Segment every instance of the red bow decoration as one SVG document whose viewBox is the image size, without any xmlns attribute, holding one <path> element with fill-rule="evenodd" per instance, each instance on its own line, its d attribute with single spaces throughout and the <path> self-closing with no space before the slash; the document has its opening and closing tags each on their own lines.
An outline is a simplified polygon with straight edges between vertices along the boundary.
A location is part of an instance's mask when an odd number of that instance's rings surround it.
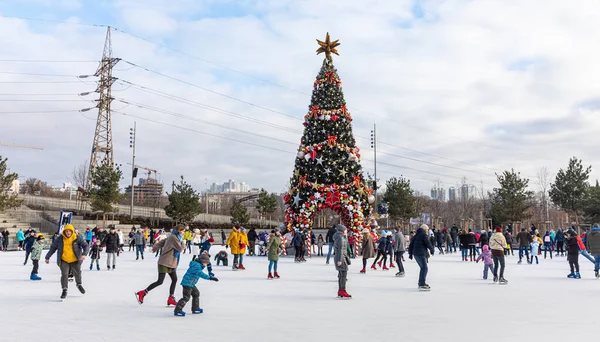
<svg viewBox="0 0 600 342">
<path fill-rule="evenodd" d="M 319 106 L 312 106 L 310 112 L 309 118 L 311 117 L 315 119 L 317 119 L 319 115 Z"/>
<path fill-rule="evenodd" d="M 307 176 L 305 175 L 306 176 L 301 176 L 299 177 L 299 181 L 301 185 L 305 185 L 304 184 L 306 181 Z"/>
<path fill-rule="evenodd" d="M 317 154 L 316 150 L 312 150 L 311 152 L 310 150 L 310 156 L 312 160 L 315 160 L 316 158 L 316 154 Z"/>
<path fill-rule="evenodd" d="M 329 72 L 325 72 L 326 81 L 329 82 L 333 82 L 334 80 L 334 72 L 332 71 L 327 71 Z"/>
<path fill-rule="evenodd" d="M 356 187 L 360 187 L 361 181 L 360 177 L 358 176 L 354 176 L 353 181 L 353 182 Z"/>
<path fill-rule="evenodd" d="M 327 193 L 326 204 L 331 208 L 333 208 L 340 200 L 340 192 L 336 191 L 335 192 L 331 192 Z"/>
<path fill-rule="evenodd" d="M 314 87 L 316 88 L 320 83 L 320 81 L 318 78 L 314 83 Z"/>
<path fill-rule="evenodd" d="M 328 135 L 328 140 L 327 142 L 329 146 L 335 146 L 337 143 L 337 136 Z"/>
<path fill-rule="evenodd" d="M 347 107 L 344 105 L 343 104 L 340 108 L 340 109 L 343 114 L 347 114 Z"/>
</svg>

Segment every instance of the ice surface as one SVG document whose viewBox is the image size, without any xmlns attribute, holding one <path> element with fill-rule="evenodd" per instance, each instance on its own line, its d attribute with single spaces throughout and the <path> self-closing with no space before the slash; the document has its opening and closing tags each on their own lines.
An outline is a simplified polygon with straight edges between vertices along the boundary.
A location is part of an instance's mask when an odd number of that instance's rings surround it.
<svg viewBox="0 0 600 342">
<path fill-rule="evenodd" d="M 324 257 L 314 257 L 304 264 L 295 264 L 290 256 L 279 261 L 280 280 L 266 280 L 268 262 L 266 257 L 244 257 L 244 264 L 248 270 L 232 272 L 231 267 L 214 267 L 219 283 L 200 280 L 201 304 L 204 314 L 173 318 L 173 308 L 166 308 L 169 280 L 148 295 L 143 306 L 136 302 L 134 292 L 144 288 L 156 279 L 156 258 L 147 253 L 145 261 L 136 261 L 134 252 L 127 252 L 118 257 L 116 271 L 107 271 L 105 254 L 101 258 L 101 271 L 89 271 L 89 259 L 83 263 L 83 283 L 88 293 L 82 296 L 71 282 L 67 301 L 60 302 L 59 270 L 53 257 L 50 265 L 41 264 L 39 274 L 44 280 L 36 282 L 28 280 L 32 266 L 22 266 L 24 252 L 0 253 L 0 341 L 188 341 L 319 341 L 490 341 L 533 340 L 556 341 L 596 337 L 600 282 L 593 277 L 593 264 L 580 257 L 583 280 L 566 279 L 569 270 L 566 258 L 540 259 L 540 265 L 516 265 L 517 257 L 508 257 L 505 277 L 510 281 L 507 286 L 493 285 L 492 280 L 482 281 L 483 263 L 460 262 L 460 254 L 435 256 L 431 259 L 428 281 L 432 288 L 432 292 L 417 292 L 418 269 L 415 262 L 408 260 L 405 264 L 407 275 L 403 278 L 394 277 L 396 269 L 359 274 L 361 260 L 353 259 L 347 289 L 353 300 L 337 300 L 337 273 L 332 265 L 325 265 Z M 181 280 L 191 257 L 185 253 L 178 271 Z M 181 286 L 177 285 L 176 297 L 181 296 Z M 184 311 L 191 313 L 190 302 Z M 213 255 L 222 247 L 212 248 Z"/>
</svg>

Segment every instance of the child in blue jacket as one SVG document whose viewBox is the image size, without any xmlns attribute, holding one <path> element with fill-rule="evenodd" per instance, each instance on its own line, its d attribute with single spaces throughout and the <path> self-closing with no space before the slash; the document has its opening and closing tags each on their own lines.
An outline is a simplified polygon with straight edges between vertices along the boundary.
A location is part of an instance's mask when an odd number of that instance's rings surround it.
<svg viewBox="0 0 600 342">
<path fill-rule="evenodd" d="M 200 257 L 190 262 L 189 267 L 182 280 L 181 284 L 183 287 L 183 297 L 178 302 L 174 311 L 174 316 L 185 316 L 185 312 L 182 311 L 188 301 L 192 298 L 192 314 L 198 314 L 203 313 L 203 309 L 199 307 L 199 299 L 200 293 L 196 286 L 197 283 L 200 278 L 217 282 L 219 281 L 215 276 L 210 276 L 203 272 L 203 269 L 211 262 L 207 252 L 204 252 Z"/>
</svg>

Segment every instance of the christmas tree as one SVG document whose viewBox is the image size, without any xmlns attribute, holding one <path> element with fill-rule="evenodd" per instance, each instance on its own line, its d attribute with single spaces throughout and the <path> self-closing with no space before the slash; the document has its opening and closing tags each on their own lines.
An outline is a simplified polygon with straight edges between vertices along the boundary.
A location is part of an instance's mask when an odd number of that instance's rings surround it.
<svg viewBox="0 0 600 342">
<path fill-rule="evenodd" d="M 295 170 L 290 182 L 290 188 L 284 199 L 286 206 L 286 224 L 288 229 L 301 228 L 312 228 L 314 215 L 320 210 L 330 208 L 340 215 L 344 224 L 351 229 L 364 228 L 371 213 L 374 198 L 364 179 L 360 162 L 360 152 L 352 132 L 352 118 L 347 108 L 342 89 L 342 83 L 335 68 L 331 57 L 332 53 L 339 55 L 336 48 L 339 44 L 338 40 L 332 42 L 328 32 L 325 41 L 316 40 L 320 46 L 316 54 L 325 53 L 325 57 L 320 71 L 316 78 L 308 113 L 305 117 L 304 130 L 295 163 Z"/>
</svg>

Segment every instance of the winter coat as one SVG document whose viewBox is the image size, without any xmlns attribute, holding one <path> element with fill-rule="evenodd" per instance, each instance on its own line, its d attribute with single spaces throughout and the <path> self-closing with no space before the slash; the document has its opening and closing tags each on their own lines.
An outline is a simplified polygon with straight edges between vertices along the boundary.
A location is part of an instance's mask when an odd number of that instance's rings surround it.
<svg viewBox="0 0 600 342">
<path fill-rule="evenodd" d="M 52 244 L 50 248 L 45 257 L 46 260 L 49 260 L 56 251 L 57 254 L 57 265 L 61 265 L 64 248 L 64 240 L 66 239 L 64 233 L 65 230 L 63 230 L 63 234 L 59 235 Z M 89 247 L 86 241 L 73 233 L 75 237 L 72 242 L 72 249 L 78 261 L 82 256 L 88 255 Z"/>
<path fill-rule="evenodd" d="M 476 260 L 477 262 L 483 259 L 484 260 L 484 264 L 489 265 L 493 264 L 492 254 L 488 245 L 483 245 L 482 250 L 482 252 Z"/>
<path fill-rule="evenodd" d="M 432 256 L 434 253 L 434 248 L 431 243 L 423 228 L 418 228 L 413 238 L 411 239 L 408 250 L 409 256 L 427 256 L 428 249 Z"/>
<path fill-rule="evenodd" d="M 384 253 L 387 251 L 387 244 L 389 243 L 386 237 L 382 237 L 377 241 L 378 247 L 378 251 Z"/>
<path fill-rule="evenodd" d="M 333 237 L 336 232 L 336 231 L 335 227 L 333 227 L 329 229 L 326 235 L 326 237 L 325 239 L 327 243 L 332 243 L 334 242 Z"/>
<path fill-rule="evenodd" d="M 554 231 L 551 231 L 550 233 L 551 241 L 554 242 L 556 241 L 556 235 Z"/>
<path fill-rule="evenodd" d="M 442 246 L 443 245 L 445 240 L 442 232 L 440 231 L 435 234 L 438 246 Z"/>
<path fill-rule="evenodd" d="M 565 237 L 563 231 L 560 229 L 559 229 L 556 234 L 556 236 L 555 240 L 558 242 L 564 242 L 566 238 Z"/>
<path fill-rule="evenodd" d="M 86 241 L 91 241 L 93 236 L 93 232 L 90 230 L 86 230 L 86 232 L 84 234 Z"/>
<path fill-rule="evenodd" d="M 566 239 L 566 248 L 568 256 L 576 256 L 578 255 L 580 250 L 578 242 L 576 237 L 574 237 Z"/>
<path fill-rule="evenodd" d="M 119 245 L 120 246 L 124 244 L 124 236 L 122 232 L 121 231 L 117 231 L 117 233 Z"/>
<path fill-rule="evenodd" d="M 135 245 L 141 245 L 145 246 L 146 244 L 146 239 L 143 233 L 141 232 L 136 232 L 133 237 L 134 241 L 135 241 Z"/>
<path fill-rule="evenodd" d="M 95 260 L 96 259 L 100 259 L 100 252 L 101 252 L 100 248 L 101 247 L 96 244 L 95 244 L 90 248 L 90 252 L 89 252 L 91 259 Z"/>
<path fill-rule="evenodd" d="M 231 253 L 235 255 L 236 254 L 241 254 L 240 250 L 241 236 L 241 232 L 237 231 L 236 229 L 232 229 L 232 231 L 229 236 L 226 242 L 226 243 L 231 249 Z"/>
<path fill-rule="evenodd" d="M 395 235 L 395 239 L 393 248 L 396 253 L 399 252 L 404 252 L 406 248 L 406 240 L 402 232 L 400 231 L 398 231 Z"/>
<path fill-rule="evenodd" d="M 504 236 L 506 243 L 512 246 L 513 244 L 513 238 L 511 234 L 507 231 L 504 235 Z"/>
<path fill-rule="evenodd" d="M 375 244 L 373 238 L 370 233 L 365 233 L 367 234 L 363 234 L 362 245 L 362 255 L 363 259 L 367 259 L 375 257 Z"/>
<path fill-rule="evenodd" d="M 348 252 L 348 247 L 347 240 L 344 234 L 339 232 L 336 232 L 333 237 L 334 243 L 334 263 L 337 271 L 347 271 L 350 264 L 350 260 Z M 341 265 L 338 265 L 338 262 L 341 262 Z"/>
<path fill-rule="evenodd" d="M 269 243 L 267 244 L 268 256 L 268 260 L 271 261 L 278 261 L 282 245 L 281 238 L 275 234 L 271 234 L 270 237 Z"/>
<path fill-rule="evenodd" d="M 529 233 L 525 231 L 521 231 L 516 237 L 518 244 L 523 247 L 528 246 L 532 242 L 532 238 L 530 234 Z"/>
<path fill-rule="evenodd" d="M 590 254 L 595 255 L 593 256 L 600 255 L 600 228 L 592 228 L 592 230 L 588 235 L 587 244 L 587 248 Z"/>
<path fill-rule="evenodd" d="M 488 245 L 489 243 L 489 239 L 488 234 L 484 232 L 484 233 L 481 234 L 480 238 L 480 242 L 481 246 Z"/>
<path fill-rule="evenodd" d="M 473 246 L 477 244 L 477 238 L 475 234 L 476 233 L 470 232 L 467 234 L 466 235 L 466 241 L 468 245 L 469 246 Z"/>
<path fill-rule="evenodd" d="M 251 229 L 250 229 L 247 235 L 248 240 L 251 241 L 256 241 L 257 239 L 257 234 L 255 229 L 253 228 Z"/>
<path fill-rule="evenodd" d="M 200 249 L 199 254 L 202 254 L 204 251 L 209 252 L 210 249 L 212 245 L 209 241 L 210 238 L 212 238 L 208 235 L 202 239 L 204 240 L 200 245 Z"/>
<path fill-rule="evenodd" d="M 23 232 L 20 229 L 16 234 L 17 241 L 19 242 L 24 241 L 25 237 Z"/>
<path fill-rule="evenodd" d="M 26 236 L 28 237 L 24 240 L 24 244 L 26 251 L 27 251 L 31 252 L 33 245 L 36 240 L 36 236 Z"/>
<path fill-rule="evenodd" d="M 543 240 L 543 245 L 546 247 L 551 247 L 552 245 L 552 238 L 548 231 L 545 233 Z"/>
<path fill-rule="evenodd" d="M 532 239 L 534 240 L 530 243 L 531 249 L 531 254 L 532 256 L 536 256 L 538 253 L 540 244 L 538 239 Z"/>
<path fill-rule="evenodd" d="M 206 267 L 198 261 L 199 259 L 190 262 L 189 267 L 182 279 L 181 285 L 184 287 L 193 287 L 196 285 L 200 278 L 207 280 L 209 280 L 210 276 L 202 271 Z"/>
<path fill-rule="evenodd" d="M 295 232 L 293 237 L 292 240 L 292 245 L 295 247 L 300 247 L 304 246 L 304 238 L 301 232 Z"/>
<path fill-rule="evenodd" d="M 192 247 L 192 255 L 200 255 L 200 247 L 202 240 L 202 235 L 201 237 L 200 233 L 195 233 L 193 236 L 192 243 L 191 241 Z"/>
<path fill-rule="evenodd" d="M 31 259 L 34 260 L 40 260 L 42 251 L 43 249 L 43 244 L 39 241 L 35 241 L 33 244 L 31 252 Z"/>
<path fill-rule="evenodd" d="M 495 232 L 491 237 L 489 241 L 489 246 L 491 250 L 495 250 L 504 252 L 504 249 L 507 248 L 507 242 L 503 234 L 499 232 Z"/>
<path fill-rule="evenodd" d="M 469 248 L 468 237 L 467 239 L 468 234 L 462 234 L 459 236 L 460 248 L 463 249 L 467 249 Z"/>
<path fill-rule="evenodd" d="M 114 233 L 110 233 L 106 235 L 104 239 L 101 243 L 103 247 L 106 247 L 106 253 L 117 253 L 119 250 L 119 239 L 117 234 L 116 232 Z"/>
<path fill-rule="evenodd" d="M 193 235 L 191 230 L 186 230 L 185 232 L 184 230 L 183 239 L 185 241 L 191 241 L 193 239 Z"/>
<path fill-rule="evenodd" d="M 161 253 L 157 264 L 173 269 L 177 268 L 178 263 L 180 254 L 185 248 L 184 244 L 182 244 L 182 240 L 179 235 L 173 232 L 165 239 L 156 244 L 152 247 L 152 251 L 155 252 L 161 249 Z"/>
<path fill-rule="evenodd" d="M 241 231 L 239 234 L 240 238 L 240 247 L 239 254 L 244 254 L 246 253 L 246 249 L 249 243 L 247 235 L 245 232 Z"/>
</svg>

